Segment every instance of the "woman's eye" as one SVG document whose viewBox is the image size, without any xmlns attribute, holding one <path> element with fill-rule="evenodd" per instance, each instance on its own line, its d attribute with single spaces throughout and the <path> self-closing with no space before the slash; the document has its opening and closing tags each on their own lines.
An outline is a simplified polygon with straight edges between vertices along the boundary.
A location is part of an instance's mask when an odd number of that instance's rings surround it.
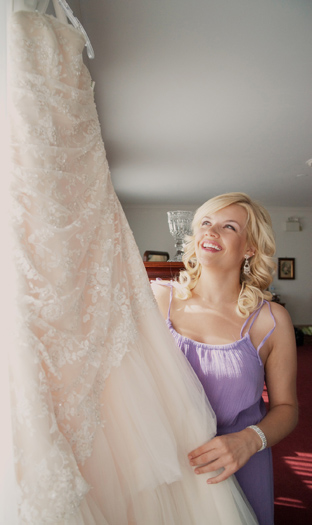
<svg viewBox="0 0 312 525">
<path fill-rule="evenodd" d="M 232 231 L 236 231 L 236 230 L 231 224 L 227 224 L 225 227 L 234 230 Z"/>
<path fill-rule="evenodd" d="M 202 222 L 202 226 L 208 225 L 211 223 L 207 220 L 206 220 Z"/>
</svg>

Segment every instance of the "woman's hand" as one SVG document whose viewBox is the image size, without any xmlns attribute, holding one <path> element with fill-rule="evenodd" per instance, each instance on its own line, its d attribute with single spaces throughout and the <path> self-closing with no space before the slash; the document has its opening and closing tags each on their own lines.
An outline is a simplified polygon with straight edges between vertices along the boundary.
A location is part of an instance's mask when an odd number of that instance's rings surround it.
<svg viewBox="0 0 312 525">
<path fill-rule="evenodd" d="M 250 457 L 260 449 L 262 443 L 260 437 L 251 429 L 247 428 L 242 431 L 221 436 L 218 436 L 193 451 L 188 455 L 191 466 L 195 467 L 195 474 L 211 473 L 223 468 L 222 472 L 213 477 L 209 477 L 206 483 L 214 484 L 226 479 L 242 467 L 250 458 Z"/>
</svg>

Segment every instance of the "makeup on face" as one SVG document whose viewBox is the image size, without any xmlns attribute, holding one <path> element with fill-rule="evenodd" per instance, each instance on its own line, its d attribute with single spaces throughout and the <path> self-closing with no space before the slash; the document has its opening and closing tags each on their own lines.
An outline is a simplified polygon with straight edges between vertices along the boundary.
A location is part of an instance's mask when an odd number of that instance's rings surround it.
<svg viewBox="0 0 312 525">
<path fill-rule="evenodd" d="M 244 256 L 246 247 L 246 231 L 247 213 L 243 208 L 237 205 L 231 205 L 212 214 L 203 217 L 199 227 L 195 235 L 196 248 L 198 256 L 202 256 L 212 254 L 219 254 L 223 255 L 224 252 L 231 254 L 240 264 L 241 260 Z"/>
</svg>

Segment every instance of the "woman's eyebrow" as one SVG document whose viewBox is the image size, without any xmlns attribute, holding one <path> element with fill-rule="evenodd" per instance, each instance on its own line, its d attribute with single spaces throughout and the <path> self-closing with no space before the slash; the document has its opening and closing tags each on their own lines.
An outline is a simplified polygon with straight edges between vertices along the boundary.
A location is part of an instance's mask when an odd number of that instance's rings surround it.
<svg viewBox="0 0 312 525">
<path fill-rule="evenodd" d="M 237 221 L 233 219 L 226 219 L 222 222 L 227 223 L 234 223 L 241 227 L 243 226 Z M 211 220 L 211 217 L 209 216 L 204 216 L 202 219 L 202 221 L 206 219 Z"/>
<path fill-rule="evenodd" d="M 225 220 L 224 223 L 235 223 L 240 229 L 244 229 L 245 227 L 245 225 L 243 225 L 237 221 L 232 219 L 227 219 L 229 220 Z"/>
</svg>

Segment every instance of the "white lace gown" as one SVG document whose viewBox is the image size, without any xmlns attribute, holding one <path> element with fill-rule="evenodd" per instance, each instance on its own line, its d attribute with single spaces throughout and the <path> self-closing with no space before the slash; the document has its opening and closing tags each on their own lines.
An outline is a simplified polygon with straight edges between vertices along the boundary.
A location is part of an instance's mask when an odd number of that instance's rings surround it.
<svg viewBox="0 0 312 525">
<path fill-rule="evenodd" d="M 215 417 L 200 385 L 185 359 L 177 349 L 156 306 L 139 252 L 112 186 L 92 91 L 90 75 L 82 60 L 84 39 L 78 31 L 53 17 L 32 12 L 17 12 L 12 15 L 10 34 L 10 53 L 12 145 L 12 185 L 17 269 L 20 277 L 18 342 L 11 352 L 11 381 L 14 454 L 19 524 L 120 525 L 250 525 L 256 522 L 233 478 L 211 487 L 206 484 L 207 476 L 196 476 L 188 464 L 187 453 L 215 435 Z"/>
</svg>

